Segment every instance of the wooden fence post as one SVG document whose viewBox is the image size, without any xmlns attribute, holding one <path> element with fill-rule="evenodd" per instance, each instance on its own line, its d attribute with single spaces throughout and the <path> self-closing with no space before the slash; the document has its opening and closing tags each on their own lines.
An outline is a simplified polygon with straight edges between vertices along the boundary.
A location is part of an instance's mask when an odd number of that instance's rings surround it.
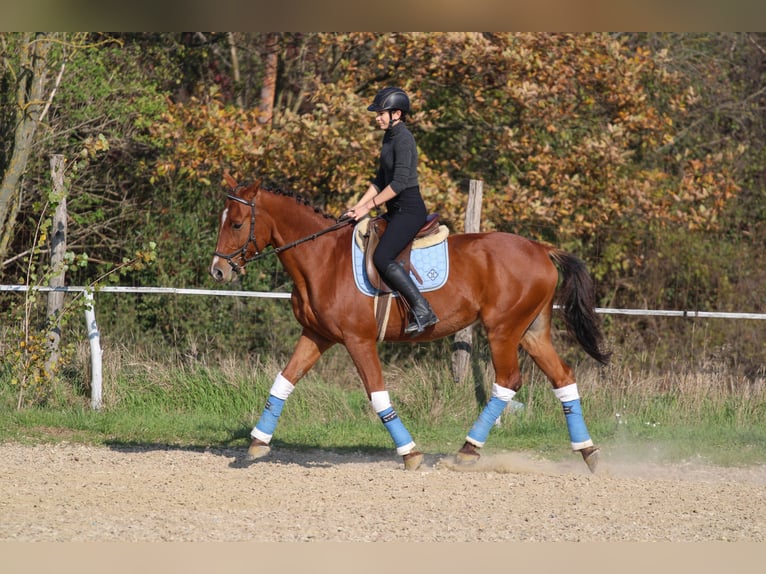
<svg viewBox="0 0 766 574">
<path fill-rule="evenodd" d="M 460 382 L 464 381 L 470 364 L 473 336 L 473 327 L 469 326 L 454 335 L 452 362 L 453 380 Z M 483 188 L 483 182 L 478 180 L 469 180 L 469 190 L 465 221 L 465 233 L 480 232 L 481 211 Z"/>
<path fill-rule="evenodd" d="M 51 269 L 56 272 L 50 277 L 48 284 L 51 287 L 63 287 L 65 283 L 64 258 L 66 250 L 67 214 L 66 191 L 64 187 L 64 168 L 65 160 L 63 155 L 57 154 L 51 156 L 50 162 L 53 187 L 53 192 L 59 199 L 53 218 L 53 225 L 50 232 L 51 252 Z M 49 291 L 47 298 L 47 318 L 49 327 L 48 340 L 49 353 L 45 367 L 46 375 L 50 380 L 54 377 L 59 358 L 59 352 L 61 333 L 60 321 L 64 300 L 64 291 Z"/>
</svg>

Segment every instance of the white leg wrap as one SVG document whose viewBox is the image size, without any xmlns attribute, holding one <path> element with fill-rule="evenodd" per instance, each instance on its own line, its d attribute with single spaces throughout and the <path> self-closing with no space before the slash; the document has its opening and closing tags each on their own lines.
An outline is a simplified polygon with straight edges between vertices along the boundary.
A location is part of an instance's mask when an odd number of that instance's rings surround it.
<svg viewBox="0 0 766 574">
<path fill-rule="evenodd" d="M 370 398 L 371 403 L 373 410 L 377 413 L 379 413 L 390 407 L 391 407 L 390 397 L 388 391 L 380 391 L 371 393 Z"/>
<path fill-rule="evenodd" d="M 295 388 L 293 384 L 284 377 L 280 371 L 276 377 L 270 391 L 270 394 L 280 399 L 285 400 L 288 398 Z"/>
<path fill-rule="evenodd" d="M 564 387 L 556 389 L 553 389 L 554 394 L 562 403 L 565 402 L 575 400 L 580 398 L 576 382 Z"/>
<path fill-rule="evenodd" d="M 497 383 L 493 383 L 492 396 L 496 397 L 505 402 L 508 402 L 512 400 L 516 393 L 516 392 L 511 389 L 499 386 Z"/>
<path fill-rule="evenodd" d="M 251 438 L 257 439 L 265 443 L 265 444 L 269 444 L 271 439 L 273 435 L 262 432 L 257 427 L 253 427 L 250 434 Z"/>
</svg>

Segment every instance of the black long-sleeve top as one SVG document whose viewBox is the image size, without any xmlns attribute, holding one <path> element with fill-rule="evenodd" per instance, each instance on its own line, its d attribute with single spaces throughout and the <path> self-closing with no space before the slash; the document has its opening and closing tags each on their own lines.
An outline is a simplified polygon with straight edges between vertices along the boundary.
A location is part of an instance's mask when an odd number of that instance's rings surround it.
<svg viewBox="0 0 766 574">
<path fill-rule="evenodd" d="M 404 190 L 418 185 L 418 177 L 417 173 L 418 155 L 415 140 L 404 122 L 400 122 L 385 132 L 382 143 L 379 166 L 376 176 L 372 182 L 380 193 L 389 183 L 392 189 L 397 195 Z"/>
</svg>

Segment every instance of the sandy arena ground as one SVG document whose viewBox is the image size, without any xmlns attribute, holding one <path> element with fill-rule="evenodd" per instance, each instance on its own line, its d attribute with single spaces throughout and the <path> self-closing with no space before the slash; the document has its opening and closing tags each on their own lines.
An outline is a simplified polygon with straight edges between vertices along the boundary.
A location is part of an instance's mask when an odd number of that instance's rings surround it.
<svg viewBox="0 0 766 574">
<path fill-rule="evenodd" d="M 269 457 L 250 464 L 242 464 L 239 450 L 195 451 L 162 447 L 129 449 L 64 444 L 52 445 L 0 444 L 0 541 L 74 542 L 201 541 L 387 541 L 391 542 L 604 541 L 734 541 L 763 542 L 766 538 L 766 466 L 736 469 L 687 464 L 676 465 L 612 462 L 605 451 L 598 473 L 591 476 L 578 454 L 559 464 L 515 453 L 486 455 L 470 470 L 455 468 L 449 456 L 428 455 L 420 470 L 406 473 L 397 455 L 340 454 L 323 451 L 301 452 L 274 449 Z"/>
</svg>

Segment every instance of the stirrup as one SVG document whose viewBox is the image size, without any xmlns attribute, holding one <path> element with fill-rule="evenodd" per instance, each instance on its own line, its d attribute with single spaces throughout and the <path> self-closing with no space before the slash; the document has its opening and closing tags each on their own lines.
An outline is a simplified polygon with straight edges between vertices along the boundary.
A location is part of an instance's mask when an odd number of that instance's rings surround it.
<svg viewBox="0 0 766 574">
<path fill-rule="evenodd" d="M 420 318 L 413 314 L 413 319 L 407 326 L 404 331 L 407 334 L 420 334 L 427 328 L 437 323 L 439 319 L 432 310 L 428 315 L 422 318 L 422 323 Z"/>
</svg>

